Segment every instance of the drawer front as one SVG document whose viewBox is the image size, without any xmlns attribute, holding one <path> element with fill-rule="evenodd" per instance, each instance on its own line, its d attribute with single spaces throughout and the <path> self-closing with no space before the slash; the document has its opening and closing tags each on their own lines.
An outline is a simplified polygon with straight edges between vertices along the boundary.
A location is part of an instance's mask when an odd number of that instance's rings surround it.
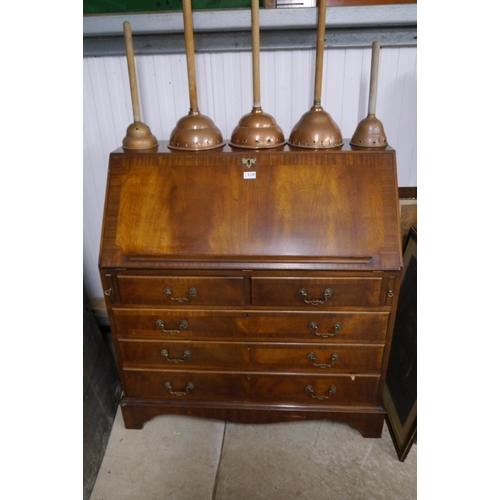
<svg viewBox="0 0 500 500">
<path fill-rule="evenodd" d="M 165 309 L 142 309 L 114 308 L 113 315 L 115 329 L 119 338 L 156 338 L 186 340 L 197 339 L 226 340 L 238 337 L 247 340 L 291 341 L 314 342 L 355 342 L 378 343 L 385 341 L 389 313 L 339 312 L 280 312 L 245 310 L 232 311 Z"/>
<path fill-rule="evenodd" d="M 210 277 L 188 276 L 184 277 L 174 276 L 148 276 L 118 275 L 117 279 L 121 301 L 127 304 L 144 304 L 168 306 L 236 306 L 244 304 L 243 285 L 244 281 L 242 277 Z"/>
<path fill-rule="evenodd" d="M 251 288 L 252 304 L 259 306 L 274 306 L 329 309 L 337 307 L 375 307 L 381 305 L 381 294 L 383 278 L 379 277 L 361 278 L 301 278 L 289 277 L 282 278 L 252 277 L 251 282 Z"/>
<path fill-rule="evenodd" d="M 380 370 L 384 348 L 379 345 L 354 345 L 302 344 L 235 342 L 187 342 L 156 340 L 140 341 L 121 339 L 119 343 L 123 366 L 139 368 L 166 368 L 176 370 L 206 369 L 219 370 L 241 370 L 244 365 L 244 370 L 253 371 L 323 372 L 328 373 L 376 373 Z"/>
<path fill-rule="evenodd" d="M 268 374 L 247 372 L 243 373 L 229 373 L 198 371 L 186 372 L 159 370 L 123 370 L 123 375 L 125 395 L 130 397 L 151 398 L 158 398 L 176 401 L 212 401 L 237 403 L 241 402 L 275 404 L 359 405 L 376 405 L 379 377 L 374 375 L 351 376 L 347 375 L 308 375 Z"/>
</svg>

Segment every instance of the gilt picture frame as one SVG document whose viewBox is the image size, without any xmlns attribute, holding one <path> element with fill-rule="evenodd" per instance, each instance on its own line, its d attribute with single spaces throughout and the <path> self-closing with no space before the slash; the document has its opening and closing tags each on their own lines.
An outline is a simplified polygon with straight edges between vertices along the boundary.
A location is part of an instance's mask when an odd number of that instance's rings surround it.
<svg viewBox="0 0 500 500">
<path fill-rule="evenodd" d="M 383 401 L 387 414 L 385 419 L 399 459 L 402 463 L 416 440 L 417 430 L 417 232 L 415 227 L 411 227 L 408 234 L 408 238 L 405 248 L 402 281 L 397 309 L 390 356 L 388 365 L 386 381 L 383 394 Z"/>
</svg>

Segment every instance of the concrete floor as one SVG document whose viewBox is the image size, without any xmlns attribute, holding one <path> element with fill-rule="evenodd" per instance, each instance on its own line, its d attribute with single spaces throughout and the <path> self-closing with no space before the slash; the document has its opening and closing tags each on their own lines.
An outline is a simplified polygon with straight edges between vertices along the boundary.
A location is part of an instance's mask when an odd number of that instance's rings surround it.
<svg viewBox="0 0 500 500">
<path fill-rule="evenodd" d="M 412 500 L 417 498 L 417 448 L 414 444 L 404 464 L 399 461 L 386 426 L 381 439 L 364 439 L 360 433 L 346 424 L 328 421 L 321 421 L 258 425 L 244 425 L 180 416 L 159 416 L 146 423 L 142 430 L 125 430 L 120 408 L 116 417 L 105 456 L 90 500 L 290 500 L 294 499 L 327 500 Z"/>
</svg>

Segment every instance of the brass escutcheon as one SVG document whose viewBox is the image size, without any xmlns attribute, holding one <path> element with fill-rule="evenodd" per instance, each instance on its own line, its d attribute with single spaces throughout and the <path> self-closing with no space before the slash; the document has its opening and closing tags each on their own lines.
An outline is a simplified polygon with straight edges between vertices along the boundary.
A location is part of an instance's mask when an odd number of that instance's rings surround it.
<svg viewBox="0 0 500 500">
<path fill-rule="evenodd" d="M 241 160 L 242 164 L 249 168 L 256 163 L 257 158 L 241 158 Z"/>
</svg>

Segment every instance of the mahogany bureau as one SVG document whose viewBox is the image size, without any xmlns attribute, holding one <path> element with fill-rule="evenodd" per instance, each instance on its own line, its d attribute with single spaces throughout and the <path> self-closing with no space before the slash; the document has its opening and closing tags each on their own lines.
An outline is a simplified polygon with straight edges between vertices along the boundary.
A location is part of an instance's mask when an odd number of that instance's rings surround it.
<svg viewBox="0 0 500 500">
<path fill-rule="evenodd" d="M 201 152 L 171 152 L 163 141 L 154 152 L 126 152 L 119 148 L 110 155 L 99 265 L 123 392 L 121 406 L 126 428 L 142 428 L 145 422 L 159 414 L 179 414 L 247 423 L 265 423 L 310 419 L 330 419 L 349 423 L 367 437 L 381 437 L 385 414 L 382 397 L 399 289 L 402 264 L 395 151 L 389 147 L 384 150 L 352 150 L 346 139 L 342 149 L 321 151 L 281 149 L 256 151 L 225 149 Z"/>
</svg>

